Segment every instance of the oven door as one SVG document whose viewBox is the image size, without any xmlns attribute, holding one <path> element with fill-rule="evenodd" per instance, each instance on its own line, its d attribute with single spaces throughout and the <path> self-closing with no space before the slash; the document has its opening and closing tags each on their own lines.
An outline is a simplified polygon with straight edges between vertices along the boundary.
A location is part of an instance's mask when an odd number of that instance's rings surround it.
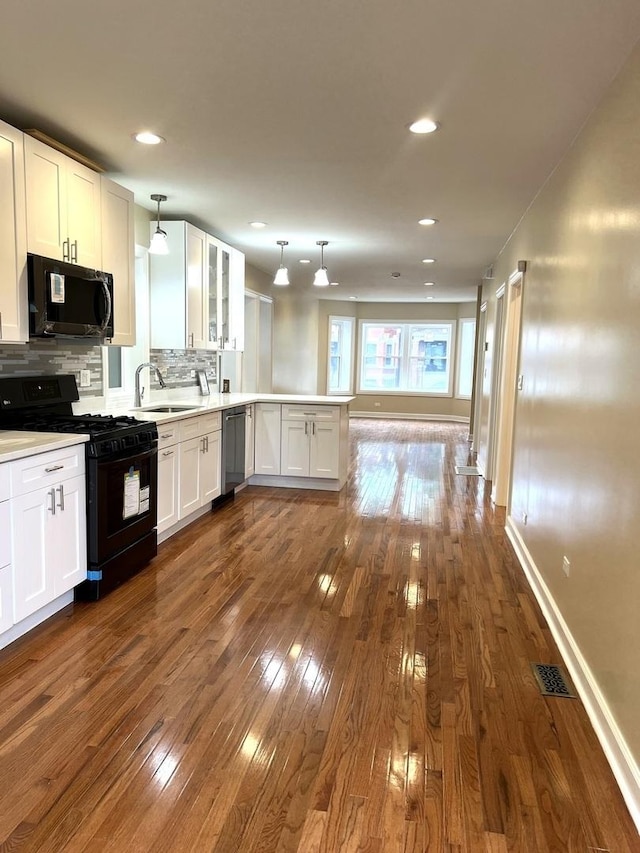
<svg viewBox="0 0 640 853">
<path fill-rule="evenodd" d="M 90 566 L 98 566 L 152 531 L 157 525 L 157 446 L 144 450 L 140 449 L 122 456 L 88 460 L 87 480 L 88 484 L 88 554 Z"/>
</svg>

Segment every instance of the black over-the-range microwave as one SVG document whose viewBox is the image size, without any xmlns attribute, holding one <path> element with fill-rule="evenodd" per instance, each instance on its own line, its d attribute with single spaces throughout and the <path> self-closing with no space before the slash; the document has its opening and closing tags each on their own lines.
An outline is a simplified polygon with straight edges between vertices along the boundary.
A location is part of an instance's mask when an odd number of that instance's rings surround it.
<svg viewBox="0 0 640 853">
<path fill-rule="evenodd" d="M 107 338 L 113 336 L 113 276 L 109 273 L 32 254 L 27 254 L 29 310 L 29 333 L 31 337 Z"/>
</svg>

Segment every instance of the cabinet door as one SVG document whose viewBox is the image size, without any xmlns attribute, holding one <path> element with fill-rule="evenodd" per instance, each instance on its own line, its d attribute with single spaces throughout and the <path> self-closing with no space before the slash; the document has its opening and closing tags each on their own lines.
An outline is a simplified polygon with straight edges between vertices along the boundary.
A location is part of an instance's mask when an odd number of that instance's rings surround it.
<svg viewBox="0 0 640 853">
<path fill-rule="evenodd" d="M 157 490 L 158 494 L 157 511 L 157 524 L 158 534 L 170 527 L 179 520 L 179 449 L 176 445 L 159 450 L 158 455 L 158 479 Z"/>
<path fill-rule="evenodd" d="M 339 423 L 333 422 L 315 422 L 310 425 L 311 430 L 309 474 L 313 477 L 336 479 L 339 475 Z"/>
<path fill-rule="evenodd" d="M 0 569 L 0 634 L 7 630 L 14 624 L 13 603 L 13 583 L 11 566 L 6 566 Z"/>
<path fill-rule="evenodd" d="M 89 268 L 100 269 L 102 262 L 101 235 L 101 202 L 100 198 L 101 184 L 99 174 L 67 157 L 66 182 L 67 214 L 67 236 L 70 247 L 70 261 Z"/>
<path fill-rule="evenodd" d="M 307 422 L 299 421 L 282 421 L 281 466 L 281 474 L 293 476 L 309 476 L 309 436 L 310 426 Z"/>
<path fill-rule="evenodd" d="M 201 457 L 201 506 L 217 497 L 221 494 L 221 431 L 209 432 L 204 436 L 205 444 L 205 451 Z"/>
<path fill-rule="evenodd" d="M 100 268 L 112 274 L 114 278 L 114 335 L 109 343 L 120 346 L 134 346 L 136 341 L 135 308 L 135 258 L 134 235 L 134 194 L 127 189 L 103 177 L 101 181 L 102 264 Z"/>
<path fill-rule="evenodd" d="M 50 557 L 47 570 L 51 575 L 54 597 L 58 596 L 82 582 L 87 576 L 87 563 L 85 479 L 82 475 L 60 483 L 55 489 L 56 514 L 48 518 L 48 541 L 47 546 Z"/>
<path fill-rule="evenodd" d="M 208 278 L 207 291 L 207 332 L 208 348 L 213 349 L 218 349 L 218 243 L 209 234 L 207 237 Z"/>
<path fill-rule="evenodd" d="M 254 462 L 255 458 L 254 445 L 254 406 L 249 404 L 246 408 L 245 435 L 245 474 L 247 478 L 253 475 L 255 471 Z"/>
<path fill-rule="evenodd" d="M 230 339 L 229 343 L 231 350 L 244 351 L 245 323 L 244 319 L 245 303 L 244 293 L 245 289 L 245 255 L 237 249 L 231 249 L 230 261 L 229 302 L 229 333 Z"/>
<path fill-rule="evenodd" d="M 254 410 L 255 418 L 254 424 L 255 432 L 255 474 L 279 475 L 281 470 L 280 462 L 281 440 L 281 406 L 277 404 L 257 403 Z"/>
<path fill-rule="evenodd" d="M 54 599 L 53 581 L 47 565 L 53 543 L 51 536 L 50 523 L 52 516 L 52 508 L 55 502 L 55 491 L 53 487 L 46 489 L 42 489 L 16 497 L 11 502 L 11 522 L 14 599 L 14 621 L 19 622 Z"/>
<path fill-rule="evenodd" d="M 187 346 L 199 349 L 207 349 L 208 342 L 207 317 L 207 306 L 205 302 L 206 286 L 208 278 L 204 276 L 207 270 L 206 237 L 205 233 L 188 224 L 186 228 L 187 292 Z"/>
<path fill-rule="evenodd" d="M 200 459 L 204 452 L 204 437 L 197 437 L 180 443 L 179 450 L 179 517 L 183 518 L 199 508 L 201 495 L 200 480 L 201 463 Z"/>
<path fill-rule="evenodd" d="M 69 260 L 67 237 L 66 175 L 67 159 L 64 155 L 27 135 L 24 136 L 25 151 L 26 205 L 27 223 L 27 248 L 29 252 L 60 260 Z M 65 243 L 65 250 L 63 258 L 63 243 Z"/>
<path fill-rule="evenodd" d="M 0 342 L 28 342 L 27 280 L 26 275 L 26 225 L 23 133 L 0 121 Z"/>
</svg>

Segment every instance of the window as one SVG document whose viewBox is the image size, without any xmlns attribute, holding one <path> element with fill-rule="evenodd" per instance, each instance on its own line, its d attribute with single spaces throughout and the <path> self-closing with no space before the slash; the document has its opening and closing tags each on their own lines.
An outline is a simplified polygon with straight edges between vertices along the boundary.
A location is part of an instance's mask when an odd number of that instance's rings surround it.
<svg viewBox="0 0 640 853">
<path fill-rule="evenodd" d="M 330 316 L 329 321 L 328 372 L 327 379 L 327 394 L 351 394 L 353 385 L 353 367 L 354 333 L 355 319 L 350 317 L 342 317 Z"/>
<path fill-rule="evenodd" d="M 360 321 L 360 364 L 359 391 L 440 395 L 452 394 L 451 369 L 451 357 L 454 333 L 453 322 L 411 324 L 407 323 L 380 323 Z"/>
<path fill-rule="evenodd" d="M 470 399 L 472 394 L 473 382 L 473 374 L 475 343 L 475 335 L 476 323 L 475 319 L 463 319 L 459 321 L 459 345 L 458 358 L 457 385 L 456 396 L 462 398 Z"/>
</svg>

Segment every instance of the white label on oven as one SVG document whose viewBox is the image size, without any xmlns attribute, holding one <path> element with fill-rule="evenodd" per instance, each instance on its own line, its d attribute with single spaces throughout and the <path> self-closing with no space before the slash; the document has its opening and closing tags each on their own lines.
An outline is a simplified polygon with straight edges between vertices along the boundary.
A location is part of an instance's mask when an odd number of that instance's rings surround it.
<svg viewBox="0 0 640 853">
<path fill-rule="evenodd" d="M 50 301 L 53 303 L 65 303 L 65 275 L 54 273 L 50 273 Z"/>
<path fill-rule="evenodd" d="M 149 511 L 150 507 L 150 486 L 145 486 L 140 489 L 140 500 L 139 513 L 142 514 Z"/>
<path fill-rule="evenodd" d="M 140 472 L 130 468 L 128 473 L 124 477 L 124 491 L 123 514 L 123 519 L 129 518 L 140 513 Z"/>
</svg>

